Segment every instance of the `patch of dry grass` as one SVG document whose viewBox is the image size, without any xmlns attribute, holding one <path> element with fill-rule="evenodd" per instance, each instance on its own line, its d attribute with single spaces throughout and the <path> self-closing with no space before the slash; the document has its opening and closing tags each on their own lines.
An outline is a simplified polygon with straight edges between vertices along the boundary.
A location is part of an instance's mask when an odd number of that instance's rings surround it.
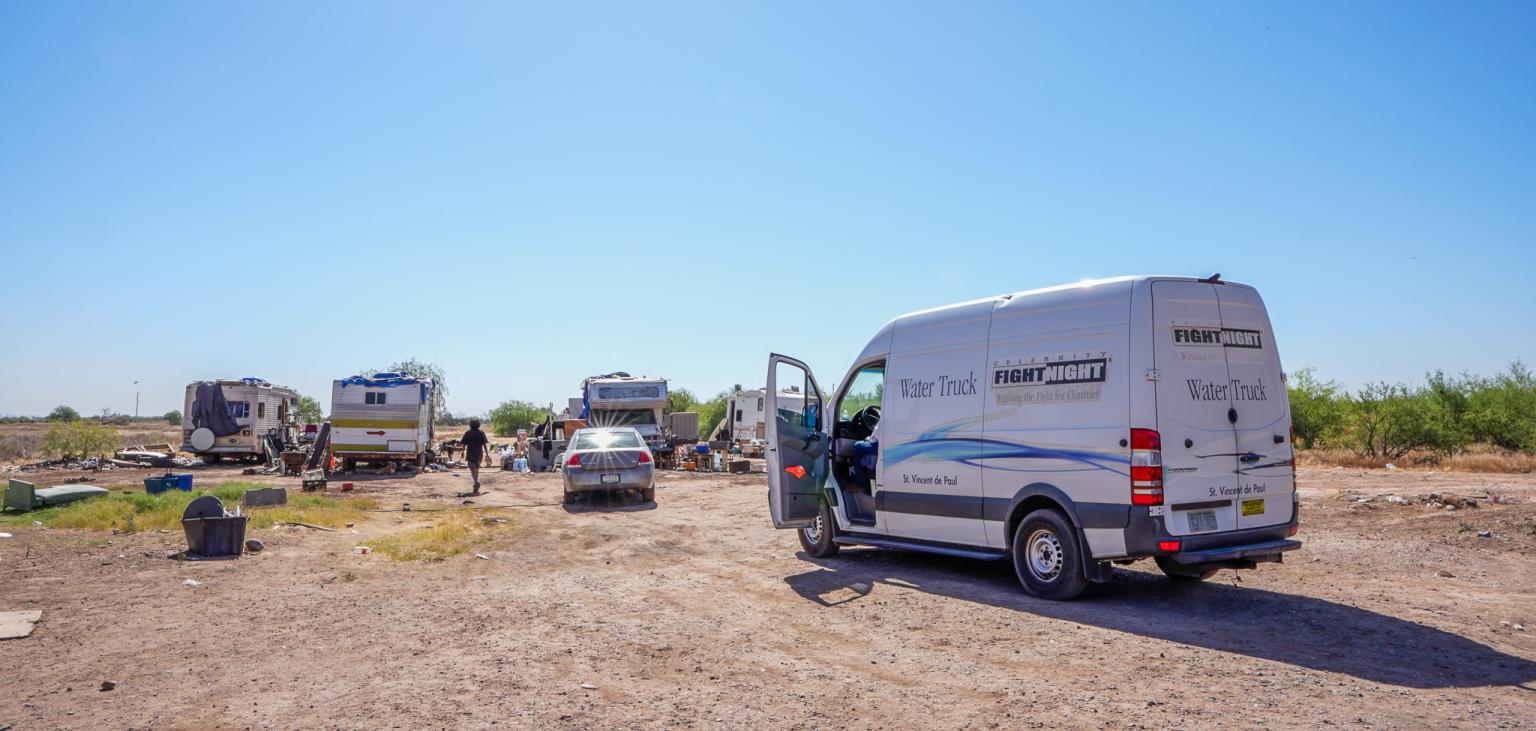
<svg viewBox="0 0 1536 731">
<path fill-rule="evenodd" d="M 401 561 L 427 560 L 438 561 L 468 552 L 499 538 L 515 534 L 520 527 L 510 520 L 481 514 L 477 511 L 463 510 L 450 510 L 439 516 L 434 516 L 430 525 L 416 527 L 375 540 L 371 546 L 375 551 Z"/>
<path fill-rule="evenodd" d="M 181 515 L 189 502 L 202 495 L 212 494 L 220 498 L 227 509 L 239 504 L 241 496 L 246 490 L 268 487 L 251 483 L 227 482 L 206 491 L 185 492 L 174 490 L 152 496 L 135 486 L 112 486 L 110 495 L 31 512 L 0 516 L 0 524 L 27 524 L 39 520 L 45 527 L 130 532 L 157 530 L 181 531 Z M 366 512 L 378 508 L 378 502 L 368 498 L 337 499 L 310 494 L 289 494 L 288 505 L 244 509 L 249 529 L 267 529 L 278 523 L 300 522 L 329 527 L 337 527 L 360 520 Z"/>
<path fill-rule="evenodd" d="M 1425 453 L 1411 453 L 1399 459 L 1363 456 L 1350 450 L 1330 449 L 1297 450 L 1296 460 L 1297 466 L 1320 467 L 1339 467 L 1357 469 L 1384 469 L 1389 462 L 1399 469 L 1478 473 L 1530 473 L 1536 470 L 1536 455 L 1487 447 L 1474 447 L 1460 454 L 1447 456 Z"/>
</svg>

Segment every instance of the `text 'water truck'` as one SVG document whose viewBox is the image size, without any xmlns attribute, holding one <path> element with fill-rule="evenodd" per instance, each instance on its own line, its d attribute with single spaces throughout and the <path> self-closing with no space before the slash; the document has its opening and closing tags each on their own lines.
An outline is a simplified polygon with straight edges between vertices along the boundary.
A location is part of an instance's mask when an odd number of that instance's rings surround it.
<svg viewBox="0 0 1536 731">
<path fill-rule="evenodd" d="M 666 379 L 631 375 L 622 372 L 587 378 L 582 382 L 583 408 L 581 416 L 592 427 L 633 427 L 639 432 L 654 453 L 666 448 L 666 438 L 661 427 L 663 412 L 666 406 L 668 392 Z"/>
</svg>

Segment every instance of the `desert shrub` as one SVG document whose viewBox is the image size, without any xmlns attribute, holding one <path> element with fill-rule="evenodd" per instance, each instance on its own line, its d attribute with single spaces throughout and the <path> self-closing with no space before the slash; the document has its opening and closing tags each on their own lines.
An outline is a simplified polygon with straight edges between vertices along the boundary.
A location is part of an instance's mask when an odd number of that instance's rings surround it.
<svg viewBox="0 0 1536 731">
<path fill-rule="evenodd" d="M 1377 382 L 1365 386 L 1349 398 L 1352 436 L 1356 450 L 1366 456 L 1396 459 L 1414 450 L 1425 449 L 1448 453 L 1456 451 L 1465 444 L 1446 405 L 1428 389 L 1415 389 L 1405 385 Z"/>
<path fill-rule="evenodd" d="M 86 458 L 105 455 L 115 450 L 120 443 L 116 429 L 112 426 L 77 420 L 73 421 L 53 424 L 43 439 L 41 452 L 50 456 L 63 459 Z"/>
<path fill-rule="evenodd" d="M 178 426 L 182 423 L 183 419 L 181 412 L 177 410 L 173 410 L 166 413 L 162 418 L 168 425 Z"/>
<path fill-rule="evenodd" d="M 1325 381 L 1318 379 L 1313 368 L 1307 366 L 1288 375 L 1287 388 L 1293 426 L 1296 437 L 1306 449 L 1311 449 L 1333 442 L 1341 433 L 1347 417 L 1347 404 L 1343 393 L 1337 382 L 1331 380 Z"/>
<path fill-rule="evenodd" d="M 1505 372 L 1485 381 L 1468 396 L 1465 412 L 1466 428 L 1474 439 L 1506 449 L 1536 452 L 1536 379 L 1523 363 L 1516 361 Z"/>
<path fill-rule="evenodd" d="M 299 422 L 304 424 L 319 423 L 324 421 L 323 410 L 319 402 L 314 398 L 306 396 L 300 396 L 295 409 L 295 415 Z"/>
</svg>

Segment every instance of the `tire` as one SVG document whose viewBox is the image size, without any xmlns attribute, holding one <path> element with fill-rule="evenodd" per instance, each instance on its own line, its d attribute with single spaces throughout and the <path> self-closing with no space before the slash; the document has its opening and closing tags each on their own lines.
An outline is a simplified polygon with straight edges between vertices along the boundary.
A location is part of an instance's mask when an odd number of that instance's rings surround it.
<svg viewBox="0 0 1536 731">
<path fill-rule="evenodd" d="M 642 490 L 641 494 L 642 502 L 655 502 L 655 487 Z"/>
<path fill-rule="evenodd" d="M 223 454 L 209 454 L 203 455 L 203 459 L 207 464 L 216 465 L 223 462 Z"/>
<path fill-rule="evenodd" d="M 1051 509 L 1039 509 L 1028 514 L 1016 529 L 1012 542 L 1012 558 L 1017 577 L 1026 592 L 1035 597 L 1056 601 L 1071 600 L 1081 595 L 1086 589 L 1089 582 L 1083 572 L 1081 550 L 1075 529 L 1061 512 Z"/>
<path fill-rule="evenodd" d="M 563 493 L 563 504 L 568 505 L 576 503 L 576 493 L 567 491 Z"/>
<path fill-rule="evenodd" d="M 797 535 L 804 551 L 809 555 L 816 558 L 826 558 L 837 555 L 841 546 L 835 542 L 836 530 L 835 518 L 829 505 L 824 503 L 812 526 L 796 530 Z"/>
<path fill-rule="evenodd" d="M 423 452 L 417 456 L 415 462 L 418 469 L 424 469 L 427 464 L 427 454 Z"/>
<path fill-rule="evenodd" d="M 1178 563 L 1167 557 L 1155 557 L 1155 561 L 1161 571 L 1172 581 L 1193 583 L 1203 581 L 1215 575 L 1220 569 L 1213 567 L 1190 566 Z"/>
</svg>

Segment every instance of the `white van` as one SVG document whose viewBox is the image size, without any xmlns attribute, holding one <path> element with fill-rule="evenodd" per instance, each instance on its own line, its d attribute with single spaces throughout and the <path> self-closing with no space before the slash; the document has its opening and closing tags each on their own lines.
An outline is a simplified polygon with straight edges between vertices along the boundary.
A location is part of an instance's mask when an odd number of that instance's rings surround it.
<svg viewBox="0 0 1536 731">
<path fill-rule="evenodd" d="M 776 353 L 769 359 L 767 435 L 771 517 L 776 528 L 798 528 L 803 548 L 813 557 L 831 556 L 842 545 L 870 545 L 991 559 L 1010 558 L 1027 593 L 1050 599 L 1073 599 L 1092 581 L 1110 581 L 1111 565 L 1151 557 L 1172 579 L 1205 579 L 1221 568 L 1251 568 L 1296 548 L 1297 511 L 1288 401 L 1267 312 L 1255 289 L 1218 279 L 1138 276 L 1086 282 L 995 297 L 904 315 L 878 331 L 832 393 L 822 392 L 806 364 Z M 786 401 L 775 397 L 791 385 L 810 397 Z"/>
</svg>

